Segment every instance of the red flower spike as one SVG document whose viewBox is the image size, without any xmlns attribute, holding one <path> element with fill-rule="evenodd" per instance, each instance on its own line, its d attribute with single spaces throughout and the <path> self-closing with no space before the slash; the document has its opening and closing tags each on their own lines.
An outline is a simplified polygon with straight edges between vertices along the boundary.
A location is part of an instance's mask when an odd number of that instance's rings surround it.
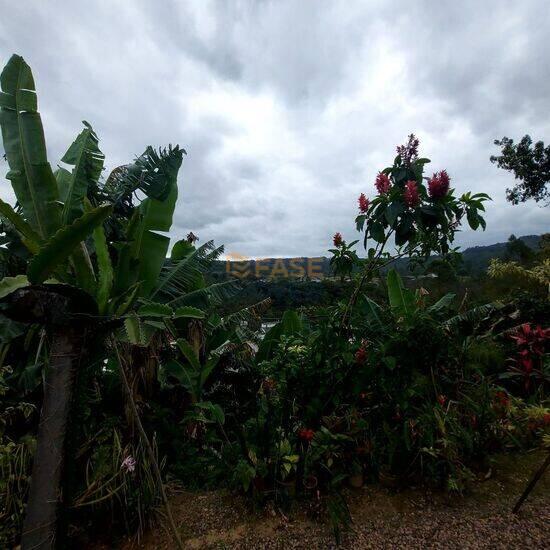
<svg viewBox="0 0 550 550">
<path fill-rule="evenodd" d="M 367 213 L 369 206 L 370 203 L 368 198 L 366 197 L 364 193 L 361 193 L 358 199 L 359 209 L 361 213 Z"/>
<path fill-rule="evenodd" d="M 441 407 L 444 407 L 446 403 L 447 400 L 445 396 L 441 394 L 437 396 L 437 400 Z"/>
<path fill-rule="evenodd" d="M 418 206 L 420 202 L 420 198 L 417 185 L 415 181 L 410 180 L 405 184 L 405 188 L 403 196 L 406 205 L 412 208 Z"/>
<path fill-rule="evenodd" d="M 302 428 L 299 432 L 298 434 L 300 438 L 301 439 L 309 443 L 313 438 L 315 434 L 315 433 L 312 429 Z"/>
<path fill-rule="evenodd" d="M 355 361 L 358 365 L 362 365 L 366 362 L 367 356 L 367 352 L 366 350 L 362 345 L 357 351 L 355 354 Z"/>
<path fill-rule="evenodd" d="M 434 173 L 432 177 L 428 181 L 428 188 L 429 194 L 432 199 L 438 199 L 443 197 L 449 192 L 450 179 L 445 169 L 441 171 Z"/>
<path fill-rule="evenodd" d="M 343 240 L 342 236 L 340 232 L 338 232 L 334 235 L 333 239 L 333 243 L 335 247 L 339 247 L 342 245 L 343 241 Z"/>
<path fill-rule="evenodd" d="M 385 174 L 379 173 L 376 178 L 375 183 L 376 188 L 380 195 L 388 193 L 391 187 L 391 182 L 389 177 Z"/>
</svg>

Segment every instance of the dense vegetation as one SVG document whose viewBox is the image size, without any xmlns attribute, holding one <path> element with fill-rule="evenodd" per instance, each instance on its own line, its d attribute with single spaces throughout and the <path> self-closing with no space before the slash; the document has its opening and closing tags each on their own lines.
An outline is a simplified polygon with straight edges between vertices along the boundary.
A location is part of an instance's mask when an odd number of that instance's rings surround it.
<svg viewBox="0 0 550 550">
<path fill-rule="evenodd" d="M 483 213 L 489 197 L 482 193 L 455 196 L 445 169 L 425 176 L 428 159 L 418 157 L 419 142 L 413 135 L 376 179 L 377 196 L 370 200 L 361 194 L 356 225 L 361 239 L 347 243 L 339 232 L 334 235 L 331 262 L 337 280 L 311 284 L 323 289 L 322 307 L 314 300 L 299 311 L 289 309 L 266 333 L 261 328 L 262 316 L 271 305 L 269 287 L 242 295 L 241 284 L 212 270 L 223 249 L 210 242 L 198 246 L 194 234 L 174 244 L 168 257 L 169 239 L 159 233 L 170 230 L 177 192 L 177 177 L 185 152 L 180 147 L 146 148 L 142 156 L 102 177 L 104 157 L 92 127 L 86 124 L 53 173 L 48 162 L 32 74 L 22 57 L 13 56 L 1 74 L 0 124 L 16 206 L 0 201 L 1 270 L 0 295 L 0 484 L 2 545 L 60 546 L 69 535 L 74 543 L 103 534 L 139 533 L 162 503 L 172 524 L 164 487 L 169 480 L 191 488 L 224 487 L 248 494 L 256 504 L 271 500 L 284 508 L 301 499 L 318 504 L 311 509 L 330 518 L 336 532 L 349 521 L 342 487 L 376 481 L 392 488 L 418 482 L 458 493 L 467 490 L 470 479 L 487 471 L 487 457 L 496 450 L 536 446 L 549 430 L 548 297 L 549 241 L 543 237 L 539 250 L 528 253 L 512 239 L 508 258 L 490 264 L 492 283 L 470 295 L 456 270 L 459 254 L 451 243 L 464 221 L 474 230 L 485 227 Z M 437 256 L 439 278 L 404 281 L 393 267 L 401 257 L 420 269 Z M 366 257 L 355 252 L 360 240 Z"/>
</svg>

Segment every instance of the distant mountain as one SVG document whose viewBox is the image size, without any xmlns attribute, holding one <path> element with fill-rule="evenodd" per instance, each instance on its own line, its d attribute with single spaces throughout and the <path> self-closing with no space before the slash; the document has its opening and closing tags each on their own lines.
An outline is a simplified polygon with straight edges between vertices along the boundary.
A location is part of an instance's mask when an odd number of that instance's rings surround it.
<svg viewBox="0 0 550 550">
<path fill-rule="evenodd" d="M 486 270 L 492 258 L 502 258 L 506 253 L 506 242 L 489 245 L 473 247 L 468 248 L 463 251 L 462 256 L 468 271 L 474 274 L 478 274 Z M 539 250 L 540 236 L 534 235 L 528 235 L 517 238 L 522 241 L 533 250 Z"/>
<path fill-rule="evenodd" d="M 236 260 L 218 261 L 215 266 L 212 274 L 214 279 L 235 278 L 246 280 L 275 280 L 280 279 L 319 280 L 332 275 L 328 257 L 298 257 L 296 258 L 270 258 L 254 260 Z M 502 242 L 489 245 L 470 247 L 462 251 L 464 266 L 467 272 L 473 275 L 479 275 L 487 269 L 490 259 L 504 257 L 507 251 L 506 242 Z M 534 235 L 528 235 L 517 238 L 534 250 L 539 249 L 540 236 Z M 397 261 L 391 266 L 404 273 L 408 271 L 408 259 L 403 258 Z"/>
</svg>

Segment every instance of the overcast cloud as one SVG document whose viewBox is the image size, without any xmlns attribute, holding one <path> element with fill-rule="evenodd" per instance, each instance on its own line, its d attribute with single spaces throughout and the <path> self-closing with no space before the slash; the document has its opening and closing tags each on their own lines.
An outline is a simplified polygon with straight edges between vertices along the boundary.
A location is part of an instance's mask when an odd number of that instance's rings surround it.
<svg viewBox="0 0 550 550">
<path fill-rule="evenodd" d="M 0 1 L 0 62 L 3 66 L 12 53 L 23 55 L 34 71 L 51 163 L 55 165 L 86 119 L 95 127 L 109 169 L 132 159 L 148 145 L 180 144 L 189 152 L 180 174 L 180 193 L 171 237 L 180 239 L 191 230 L 204 240 L 213 239 L 230 251 L 254 257 L 325 254 L 335 230 L 351 240 L 356 235 L 353 224 L 359 192 L 373 195 L 375 173 L 393 160 L 395 148 L 411 131 L 420 136 L 423 156 L 431 157 L 433 170 L 447 168 L 459 193 L 469 190 L 488 192 L 495 199 L 488 208 L 486 233 L 464 231 L 458 242 L 463 246 L 503 241 L 512 233 L 520 235 L 550 231 L 549 210 L 532 203 L 514 207 L 505 202 L 505 188 L 514 185 L 513 176 L 499 170 L 488 160 L 497 150 L 492 141 L 505 135 L 517 138 L 528 132 L 534 139 L 550 140 L 550 61 L 548 54 L 550 11 L 546 1 L 435 1 L 413 2 L 308 0 L 240 2 L 107 0 L 103 1 Z M 0 181 L 0 196 L 13 199 L 8 183 Z"/>
</svg>

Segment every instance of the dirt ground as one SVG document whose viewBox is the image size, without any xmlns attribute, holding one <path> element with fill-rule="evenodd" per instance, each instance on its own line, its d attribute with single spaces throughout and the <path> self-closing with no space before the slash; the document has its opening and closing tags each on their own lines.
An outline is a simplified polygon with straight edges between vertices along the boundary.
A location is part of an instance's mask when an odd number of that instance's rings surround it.
<svg viewBox="0 0 550 550">
<path fill-rule="evenodd" d="M 491 477 L 487 480 L 475 482 L 466 497 L 455 497 L 420 489 L 409 489 L 399 492 L 392 492 L 376 486 L 366 486 L 360 489 L 350 489 L 348 497 L 353 520 L 352 531 L 344 535 L 340 549 L 397 548 L 418 549 L 491 548 L 550 548 L 550 469 L 546 472 L 518 515 L 512 514 L 510 510 L 530 478 L 546 456 L 544 452 L 535 452 L 520 456 L 495 456 Z M 274 510 L 252 511 L 245 499 L 225 492 L 218 491 L 201 494 L 183 492 L 172 495 L 171 500 L 178 526 L 187 549 L 306 549 L 337 548 L 329 525 L 312 519 L 303 511 L 295 511 L 287 517 Z M 141 548 L 148 550 L 175 548 L 173 541 L 161 526 L 146 533 L 140 542 L 127 541 L 119 546 L 127 550 Z"/>
</svg>

